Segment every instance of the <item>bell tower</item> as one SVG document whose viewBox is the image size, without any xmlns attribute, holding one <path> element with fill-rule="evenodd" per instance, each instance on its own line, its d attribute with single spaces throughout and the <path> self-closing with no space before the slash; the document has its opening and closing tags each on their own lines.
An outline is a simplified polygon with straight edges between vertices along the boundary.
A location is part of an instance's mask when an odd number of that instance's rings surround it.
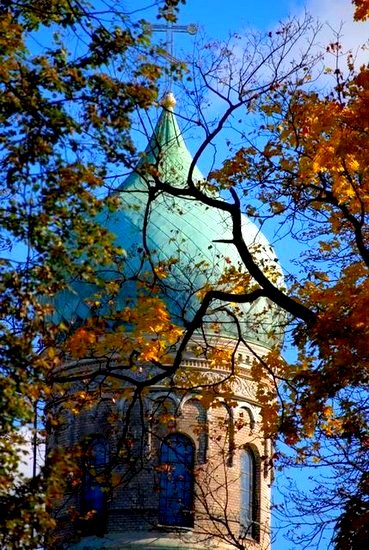
<svg viewBox="0 0 369 550">
<path fill-rule="evenodd" d="M 180 365 L 173 371 L 171 362 L 182 342 L 179 335 L 160 366 L 147 355 L 146 363 L 128 363 L 118 363 L 114 350 L 106 349 L 105 356 L 89 353 L 82 359 L 67 358 L 60 371 L 76 374 L 68 392 L 69 404 L 83 394 L 86 406 L 65 407 L 62 400 L 50 405 L 50 414 L 58 419 L 57 428 L 50 431 L 48 444 L 49 452 L 78 448 L 76 470 L 68 481 L 64 497 L 55 508 L 57 527 L 52 546 L 76 550 L 141 548 L 146 550 L 156 548 L 204 549 L 209 548 L 270 550 L 271 442 L 262 431 L 262 408 L 257 397 L 258 382 L 253 377 L 252 365 L 257 358 L 262 359 L 281 339 L 279 312 L 261 296 L 255 302 L 238 306 L 232 314 L 221 304 L 206 312 L 202 325 L 195 331 L 182 352 Z M 175 99 L 169 93 L 162 104 L 162 111 L 141 163 L 116 192 L 120 197 L 120 207 L 114 212 L 105 212 L 98 221 L 115 236 L 116 243 L 127 251 L 123 273 L 118 274 L 123 282 L 108 305 L 121 313 L 121 339 L 133 338 L 132 321 L 126 313 L 140 297 L 131 276 L 142 262 L 142 230 L 145 222 L 146 247 L 150 249 L 153 265 L 170 265 L 159 292 L 174 326 L 186 327 L 198 310 L 201 290 L 210 285 L 215 289 L 228 265 L 241 266 L 237 252 L 224 243 L 230 233 L 229 221 L 222 212 L 181 196 L 173 197 L 158 194 L 147 215 L 151 183 L 150 178 L 160 177 L 179 188 L 185 187 L 192 161 L 174 114 Z M 71 282 L 69 291 L 55 298 L 54 311 L 59 320 L 81 328 L 92 321 L 91 298 L 82 282 Z M 261 261 L 280 271 L 269 244 L 252 222 L 244 218 L 244 233 L 248 245 L 257 249 Z M 191 174 L 195 183 L 205 180 L 196 166 Z M 107 285 L 118 277 L 113 269 L 106 276 Z M 143 175 L 143 165 L 156 167 Z M 157 299 L 158 292 L 152 297 L 145 291 L 146 300 Z M 169 373 L 166 377 L 158 376 L 166 367 Z M 154 342 L 154 335 L 145 335 L 149 342 Z"/>
</svg>

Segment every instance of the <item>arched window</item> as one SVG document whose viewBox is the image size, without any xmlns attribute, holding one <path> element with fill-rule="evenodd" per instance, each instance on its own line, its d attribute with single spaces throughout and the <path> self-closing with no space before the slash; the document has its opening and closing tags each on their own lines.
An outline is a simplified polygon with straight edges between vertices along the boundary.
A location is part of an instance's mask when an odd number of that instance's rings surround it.
<svg viewBox="0 0 369 550">
<path fill-rule="evenodd" d="M 159 509 L 159 522 L 163 525 L 173 526 L 192 527 L 193 521 L 194 478 L 193 476 L 194 458 L 194 445 L 190 438 L 182 434 L 176 433 L 167 436 L 161 446 L 160 455 L 160 486 Z"/>
<path fill-rule="evenodd" d="M 258 516 L 257 495 L 257 470 L 255 456 L 253 452 L 249 449 L 245 449 L 241 451 L 240 464 L 240 518 L 241 536 L 255 538 L 257 537 Z"/>
<path fill-rule="evenodd" d="M 108 461 L 108 445 L 106 441 L 102 436 L 97 436 L 90 444 L 87 449 L 85 463 L 85 469 L 82 490 L 82 512 L 87 520 L 91 519 L 86 526 L 86 530 L 91 533 L 99 534 L 104 532 L 106 519 L 107 494 L 106 468 Z"/>
</svg>

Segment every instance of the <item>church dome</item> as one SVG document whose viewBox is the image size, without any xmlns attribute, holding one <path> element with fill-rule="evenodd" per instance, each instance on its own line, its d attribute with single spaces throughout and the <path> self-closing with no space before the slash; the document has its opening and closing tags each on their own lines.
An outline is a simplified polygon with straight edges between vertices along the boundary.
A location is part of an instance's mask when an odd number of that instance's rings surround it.
<svg viewBox="0 0 369 550">
<path fill-rule="evenodd" d="M 151 205 L 146 228 L 146 244 L 149 249 L 153 264 L 169 266 L 168 275 L 162 282 L 164 298 L 175 323 L 184 324 L 192 319 L 199 305 L 199 293 L 205 288 L 215 288 L 227 291 L 233 288 L 221 278 L 226 270 L 234 269 L 242 271 L 242 262 L 235 247 L 225 242 L 232 238 L 230 216 L 220 209 L 213 208 L 193 199 L 158 193 Z M 193 160 L 180 131 L 173 109 L 175 101 L 170 93 L 163 103 L 163 109 L 144 155 L 136 170 L 130 174 L 116 192 L 119 196 L 120 207 L 113 212 L 103 211 L 98 218 L 98 222 L 115 236 L 115 244 L 125 249 L 124 274 L 127 279 L 134 278 L 140 266 L 142 272 L 149 266 L 147 255 L 143 255 L 143 230 L 147 209 L 149 189 L 153 189 L 156 172 L 161 180 L 181 189 L 187 188 L 188 175 Z M 260 298 L 251 304 L 244 304 L 237 309 L 237 317 L 243 336 L 248 340 L 269 348 L 281 340 L 283 319 L 277 307 L 266 298 Z M 88 304 L 92 289 L 90 284 L 75 281 L 67 291 L 60 293 L 55 299 L 54 305 L 55 309 L 54 320 L 62 320 L 70 322 L 82 322 L 92 314 Z M 264 271 L 273 272 L 277 277 L 279 285 L 283 283 L 282 273 L 272 248 L 257 226 L 243 216 L 243 233 L 245 241 Z M 234 337 L 238 333 L 235 321 L 224 309 L 224 305 L 219 303 L 214 305 L 205 320 L 206 333 L 214 332 L 229 337 Z M 135 283 L 127 282 L 115 300 L 114 307 L 117 312 L 126 306 L 128 299 L 135 299 Z M 206 180 L 195 165 L 192 175 L 193 182 L 201 182 Z M 115 277 L 113 269 L 102 274 L 103 279 L 110 280 Z M 145 166 L 151 166 L 151 170 L 145 170 Z"/>
<path fill-rule="evenodd" d="M 135 170 L 115 192 L 119 206 L 112 212 L 107 208 L 98 215 L 97 222 L 112 233 L 117 246 L 126 251 L 106 268 L 90 265 L 93 271 L 98 270 L 96 286 L 81 280 L 70 282 L 67 289 L 54 298 L 54 319 L 76 327 L 95 323 L 95 316 L 102 315 L 107 324 L 103 329 L 118 329 L 111 340 L 102 338 L 103 354 L 88 354 L 77 362 L 68 356 L 63 366 L 68 382 L 61 399 L 57 385 L 55 402 L 49 405 L 50 414 L 60 421 L 49 423 L 48 449 L 77 447 L 81 459 L 79 480 L 65 488 L 65 499 L 55 505 L 56 538 L 72 549 L 121 548 L 203 550 L 210 548 L 225 550 L 241 544 L 260 550 L 270 550 L 270 488 L 272 473 L 267 465 L 271 463 L 272 445 L 263 432 L 262 407 L 258 399 L 258 385 L 251 374 L 253 356 L 266 357 L 271 345 L 280 343 L 284 318 L 276 307 L 263 297 L 250 304 L 239 305 L 218 303 L 210 305 L 200 332 L 196 332 L 181 357 L 181 367 L 173 377 L 164 360 L 158 365 L 137 356 L 145 368 L 135 364 L 135 356 L 149 329 L 148 342 L 160 340 L 160 327 L 152 338 L 145 316 L 153 297 L 163 299 L 172 318 L 168 328 L 176 335 L 173 324 L 186 326 L 195 316 L 201 302 L 201 293 L 209 289 L 234 290 L 234 280 L 241 276 L 244 286 L 252 284 L 235 247 L 226 242 L 231 239 L 231 221 L 222 208 L 214 208 L 184 196 L 193 160 L 185 144 L 173 111 L 173 98 L 169 96 L 141 161 Z M 270 244 L 252 222 L 243 218 L 244 240 L 266 274 L 274 273 L 276 283 L 284 281 Z M 237 352 L 237 371 L 231 370 L 227 354 L 225 363 L 203 352 L 204 344 Z M 116 359 L 115 343 L 130 339 L 130 329 L 134 347 L 131 365 Z M 129 324 L 129 309 L 137 305 L 143 324 L 142 331 Z M 167 183 L 178 190 L 178 197 L 158 191 L 155 181 Z M 157 270 L 161 274 L 154 290 L 144 284 Z M 205 180 L 195 166 L 191 180 L 200 187 Z M 260 384 L 274 394 L 274 386 L 268 376 Z M 148 297 L 141 306 L 138 301 L 145 292 Z M 175 351 L 165 343 L 165 353 Z M 244 342 L 237 341 L 241 330 Z"/>
</svg>

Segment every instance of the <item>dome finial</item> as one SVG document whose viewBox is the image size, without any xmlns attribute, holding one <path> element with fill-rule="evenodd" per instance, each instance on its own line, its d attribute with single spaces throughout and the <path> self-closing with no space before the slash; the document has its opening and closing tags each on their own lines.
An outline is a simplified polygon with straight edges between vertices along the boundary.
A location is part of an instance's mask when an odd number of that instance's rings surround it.
<svg viewBox="0 0 369 550">
<path fill-rule="evenodd" d="M 167 92 L 166 92 L 162 99 L 161 98 L 160 104 L 166 109 L 170 111 L 173 111 L 176 104 L 176 100 L 173 93 L 171 91 Z"/>
</svg>

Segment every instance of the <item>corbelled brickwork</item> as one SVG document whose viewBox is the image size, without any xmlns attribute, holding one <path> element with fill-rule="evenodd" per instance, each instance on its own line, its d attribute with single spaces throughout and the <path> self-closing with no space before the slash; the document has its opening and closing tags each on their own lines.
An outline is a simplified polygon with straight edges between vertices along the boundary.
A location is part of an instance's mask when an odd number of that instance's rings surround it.
<svg viewBox="0 0 369 550">
<path fill-rule="evenodd" d="M 250 377 L 251 354 L 245 351 L 239 355 L 237 375 L 230 378 L 223 384 L 216 383 L 229 377 L 225 369 L 210 368 L 205 360 L 189 355 L 184 362 L 184 369 L 188 371 L 198 370 L 198 378 L 205 377 L 209 385 L 189 391 L 162 386 L 155 386 L 137 398 L 125 388 L 126 395 L 115 403 L 106 391 L 98 403 L 80 411 L 69 411 L 62 407 L 55 411 L 60 421 L 54 435 L 49 437 L 49 449 L 80 446 L 81 454 L 86 453 L 87 458 L 80 457 L 80 479 L 70 486 L 64 502 L 57 511 L 58 533 L 53 545 L 73 549 L 150 547 L 207 548 L 252 548 L 266 550 L 270 548 L 270 527 L 271 443 L 264 438 L 261 428 L 260 408 L 256 399 L 256 385 Z M 185 526 L 163 524 L 160 515 L 162 494 L 177 468 L 164 463 L 160 455 L 167 439 L 178 435 L 186 437 L 193 447 L 193 465 L 190 473 L 193 485 L 186 488 L 194 493 L 191 509 L 183 511 Z M 241 456 L 247 449 L 253 457 L 254 479 L 248 481 L 252 495 L 252 516 L 246 532 L 242 525 L 242 487 Z M 91 446 L 96 441 L 103 442 L 106 448 L 103 465 L 92 465 L 93 491 L 102 490 L 103 510 L 89 510 L 85 498 L 86 484 L 91 483 L 84 469 L 91 468 Z M 266 352 L 260 347 L 256 350 L 259 355 Z M 224 388 L 227 387 L 227 399 L 223 398 Z M 231 387 L 233 395 L 228 394 Z"/>
</svg>

